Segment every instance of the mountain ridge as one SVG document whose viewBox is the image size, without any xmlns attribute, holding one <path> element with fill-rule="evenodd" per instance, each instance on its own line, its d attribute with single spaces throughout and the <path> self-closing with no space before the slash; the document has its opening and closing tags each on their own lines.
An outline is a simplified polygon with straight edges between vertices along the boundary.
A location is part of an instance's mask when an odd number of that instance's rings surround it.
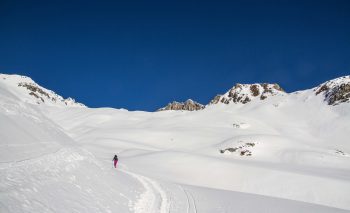
<svg viewBox="0 0 350 213">
<path fill-rule="evenodd" d="M 334 106 L 343 103 L 350 103 L 350 76 L 348 75 L 329 80 L 313 88 L 294 92 L 287 93 L 279 84 L 275 83 L 264 83 L 242 84 L 238 83 L 230 89 L 225 93 L 216 95 L 211 101 L 202 108 L 195 110 L 200 110 L 204 109 L 209 106 L 220 104 L 230 105 L 231 104 L 247 104 L 251 102 L 260 101 L 276 96 L 281 96 L 279 97 L 287 96 L 309 90 L 312 90 L 314 96 L 322 95 L 324 98 L 324 102 L 330 105 Z M 179 103 L 175 101 L 170 103 L 165 107 L 161 108 L 162 110 L 157 111 L 172 110 L 187 110 L 185 109 L 176 109 L 176 107 L 168 107 L 173 105 L 175 106 Z"/>
<path fill-rule="evenodd" d="M 288 96 L 296 92 L 287 93 L 278 83 L 264 83 L 242 84 L 238 83 L 226 92 L 227 93 L 217 95 L 206 105 L 200 103 L 189 99 L 184 102 L 180 102 L 174 101 L 155 111 L 177 110 L 184 111 L 196 111 L 205 109 L 206 107 L 221 104 L 229 105 L 230 104 L 247 104 L 251 102 L 262 101 L 272 97 L 279 97 Z M 38 105 L 43 104 L 52 106 L 71 107 L 86 107 L 84 104 L 76 102 L 74 99 L 69 97 L 65 99 L 53 91 L 45 88 L 38 84 L 29 77 L 13 74 L 0 74 L 0 83 L 4 84 L 11 87 L 11 91 L 23 101 Z M 324 102 L 329 105 L 333 106 L 350 102 L 350 75 L 348 75 L 326 81 L 311 89 L 301 90 L 303 91 L 312 90 L 314 96 L 323 96 Z"/>
<path fill-rule="evenodd" d="M 86 107 L 84 104 L 76 102 L 73 98 L 69 97 L 65 99 L 53 91 L 45 88 L 41 86 L 29 77 L 13 74 L 0 74 L 0 82 L 6 86 L 10 88 L 10 92 L 14 93 L 14 95 L 21 100 L 29 103 L 39 105 L 43 104 L 52 106 L 71 107 Z"/>
</svg>

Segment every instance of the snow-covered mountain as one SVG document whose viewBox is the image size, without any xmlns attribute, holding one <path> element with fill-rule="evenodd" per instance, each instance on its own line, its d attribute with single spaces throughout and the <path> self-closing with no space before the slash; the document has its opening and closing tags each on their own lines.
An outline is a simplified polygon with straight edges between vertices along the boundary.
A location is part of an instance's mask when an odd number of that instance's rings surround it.
<svg viewBox="0 0 350 213">
<path fill-rule="evenodd" d="M 316 95 L 320 95 L 321 93 L 324 97 L 324 100 L 330 105 L 336 105 L 342 103 L 349 103 L 350 99 L 350 76 L 346 76 L 338 78 L 326 82 L 320 85 L 314 89 Z"/>
<path fill-rule="evenodd" d="M 74 99 L 70 98 L 65 99 L 61 96 L 52 91 L 42 87 L 35 82 L 31 78 L 24 76 L 16 75 L 0 74 L 0 85 L 3 89 L 5 88 L 11 93 L 19 99 L 20 101 L 38 105 L 43 104 L 51 106 L 57 106 L 80 107 L 85 107 L 85 105 L 76 102 Z"/>
<path fill-rule="evenodd" d="M 190 99 L 186 100 L 188 101 L 182 102 L 178 102 L 174 101 L 171 103 L 170 103 L 165 107 L 159 109 L 156 111 L 174 110 L 178 110 L 195 111 L 204 109 L 204 105 L 201 104 Z"/>
<path fill-rule="evenodd" d="M 273 84 L 259 84 L 237 86 L 221 97 L 218 102 L 195 112 L 186 111 L 136 112 L 107 108 L 69 107 L 60 96 L 36 84 L 27 77 L 1 75 L 0 84 L 0 212 L 173 212 L 177 213 L 192 212 L 350 212 L 350 145 L 347 140 L 350 129 L 350 104 L 348 100 L 348 76 L 326 82 L 312 89 L 287 94 Z M 112 159 L 115 153 L 119 156 L 118 169 L 112 168 Z M 251 101 L 243 104 L 247 96 Z M 221 103 L 225 97 L 229 104 Z M 18 86 L 22 83 L 31 83 L 26 86 Z"/>
<path fill-rule="evenodd" d="M 239 103 L 245 104 L 252 101 L 259 100 L 264 100 L 269 97 L 274 96 L 281 96 L 286 95 L 286 93 L 278 84 L 274 84 L 262 83 L 260 84 L 237 84 L 227 92 L 223 95 L 218 95 L 211 101 L 210 101 L 209 105 L 213 104 L 224 103 L 222 104 Z"/>
</svg>

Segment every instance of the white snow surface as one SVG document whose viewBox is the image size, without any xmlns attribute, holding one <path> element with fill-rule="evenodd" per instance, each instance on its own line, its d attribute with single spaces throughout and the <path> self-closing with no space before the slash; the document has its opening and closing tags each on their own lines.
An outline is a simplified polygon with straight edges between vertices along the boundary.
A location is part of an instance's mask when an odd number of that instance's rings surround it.
<svg viewBox="0 0 350 213">
<path fill-rule="evenodd" d="M 110 108 L 64 107 L 63 103 L 37 104 L 37 98 L 28 94 L 28 91 L 18 87 L 18 79 L 10 81 L 8 76 L 0 75 L 0 212 L 205 212 L 350 212 L 350 145 L 348 139 L 350 128 L 350 103 L 344 103 L 334 106 L 327 105 L 321 96 L 316 96 L 312 89 L 269 98 L 261 102 L 251 102 L 244 105 L 210 105 L 205 110 L 191 112 L 179 111 L 148 112 L 119 110 Z M 112 161 L 114 154 L 118 154 L 119 160 L 117 169 L 113 168 Z M 220 153 L 220 149 L 237 148 L 236 151 Z M 250 151 L 251 156 L 241 155 L 241 151 Z M 29 78 L 23 80 L 31 82 Z"/>
</svg>

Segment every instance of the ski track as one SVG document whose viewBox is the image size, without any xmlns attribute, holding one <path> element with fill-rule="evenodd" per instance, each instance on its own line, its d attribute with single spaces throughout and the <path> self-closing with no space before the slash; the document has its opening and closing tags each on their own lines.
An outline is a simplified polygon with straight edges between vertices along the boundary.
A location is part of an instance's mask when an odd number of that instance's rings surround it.
<svg viewBox="0 0 350 213">
<path fill-rule="evenodd" d="M 137 200 L 134 204 L 134 212 L 137 213 L 169 213 L 170 211 L 170 199 L 168 199 L 168 197 L 166 193 L 160 185 L 159 183 L 149 178 L 129 171 L 124 170 L 120 170 L 123 172 L 130 175 L 131 176 L 136 179 L 141 183 L 145 190 L 144 192 L 140 194 L 139 198 Z"/>
<path fill-rule="evenodd" d="M 192 193 L 188 192 L 188 193 L 190 196 L 193 204 L 194 210 L 195 213 L 197 213 L 197 207 L 196 202 L 194 198 Z"/>
<path fill-rule="evenodd" d="M 187 212 L 186 210 L 187 213 L 194 212 L 192 213 L 197 213 L 197 208 L 195 200 L 193 196 L 189 191 L 185 189 L 181 186 L 179 184 L 179 186 L 182 190 L 186 196 L 187 204 Z"/>
</svg>

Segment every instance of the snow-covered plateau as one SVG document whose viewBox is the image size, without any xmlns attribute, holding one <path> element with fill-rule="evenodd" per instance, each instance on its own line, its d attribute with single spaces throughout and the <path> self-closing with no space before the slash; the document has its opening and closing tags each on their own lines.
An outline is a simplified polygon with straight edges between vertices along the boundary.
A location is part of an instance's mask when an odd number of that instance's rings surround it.
<svg viewBox="0 0 350 213">
<path fill-rule="evenodd" d="M 334 79 L 308 90 L 287 93 L 276 84 L 238 84 L 223 95 L 219 95 L 207 105 L 196 111 L 170 110 L 155 112 L 131 111 L 108 108 L 89 108 L 70 98 L 66 99 L 40 86 L 28 77 L 13 75 L 0 74 L 0 212 L 145 212 L 175 213 L 204 212 L 212 213 L 221 212 L 297 212 L 350 212 L 350 143 L 349 139 L 350 125 L 350 75 Z M 115 153 L 119 158 L 117 169 L 113 168 L 112 159 Z"/>
</svg>

